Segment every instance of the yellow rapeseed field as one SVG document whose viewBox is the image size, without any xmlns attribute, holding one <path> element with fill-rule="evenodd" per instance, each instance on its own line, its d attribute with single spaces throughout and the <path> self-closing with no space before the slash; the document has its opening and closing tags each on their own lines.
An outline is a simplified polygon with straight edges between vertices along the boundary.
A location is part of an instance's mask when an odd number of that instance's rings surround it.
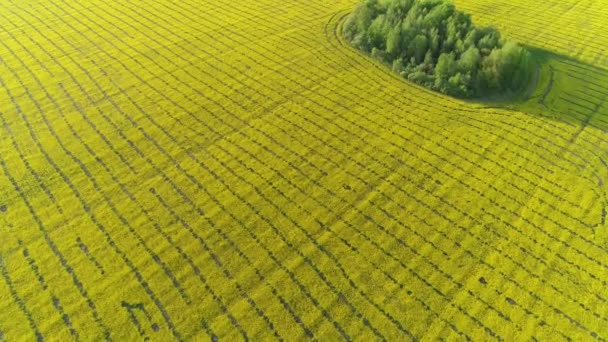
<svg viewBox="0 0 608 342">
<path fill-rule="evenodd" d="M 339 31 L 356 0 L 260 1 L 188 0 L 2 0 L 0 10 L 0 341 L 58 340 L 344 340 L 608 340 L 608 236 L 606 223 L 608 156 L 608 0 L 455 0 L 456 7 L 472 14 L 476 25 L 496 25 L 504 35 L 529 47 L 540 61 L 535 79 L 524 99 L 509 103 L 463 102 L 405 82 L 384 66 L 346 46 Z"/>
</svg>

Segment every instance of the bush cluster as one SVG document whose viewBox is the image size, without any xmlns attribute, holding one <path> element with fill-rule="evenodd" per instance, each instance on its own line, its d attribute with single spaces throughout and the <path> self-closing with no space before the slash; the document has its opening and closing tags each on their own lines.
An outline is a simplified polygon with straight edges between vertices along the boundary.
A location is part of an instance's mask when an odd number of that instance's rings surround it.
<svg viewBox="0 0 608 342">
<path fill-rule="evenodd" d="M 530 53 L 515 43 L 501 39 L 500 33 L 493 27 L 474 27 L 469 15 L 455 9 L 454 5 L 445 0 L 366 0 L 359 4 L 345 23 L 343 32 L 346 40 L 352 45 L 391 66 L 393 70 L 409 80 L 445 94 L 461 97 L 485 96 L 501 92 L 514 92 L 522 88 L 529 80 L 532 70 Z"/>
</svg>

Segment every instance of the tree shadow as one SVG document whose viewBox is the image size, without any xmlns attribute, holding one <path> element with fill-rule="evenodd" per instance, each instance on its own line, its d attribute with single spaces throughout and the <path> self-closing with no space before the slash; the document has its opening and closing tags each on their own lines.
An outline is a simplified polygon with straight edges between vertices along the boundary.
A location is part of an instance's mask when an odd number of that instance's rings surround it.
<svg viewBox="0 0 608 342">
<path fill-rule="evenodd" d="M 583 128 L 590 126 L 608 132 L 608 70 L 556 52 L 532 46 L 525 46 L 532 55 L 536 67 L 535 75 L 533 75 L 528 89 L 522 90 L 519 94 L 509 97 L 472 100 L 470 102 L 486 106 L 519 111 L 540 118 L 547 118 Z"/>
</svg>

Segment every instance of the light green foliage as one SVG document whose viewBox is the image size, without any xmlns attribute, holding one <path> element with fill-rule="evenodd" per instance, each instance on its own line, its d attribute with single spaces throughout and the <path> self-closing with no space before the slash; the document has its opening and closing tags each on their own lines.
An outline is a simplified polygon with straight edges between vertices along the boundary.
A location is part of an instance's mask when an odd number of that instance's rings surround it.
<svg viewBox="0 0 608 342">
<path fill-rule="evenodd" d="M 397 54 L 402 49 L 401 44 L 402 43 L 401 38 L 401 26 L 398 25 L 389 30 L 389 33 L 387 37 L 387 53 L 390 55 Z"/>
<path fill-rule="evenodd" d="M 403 73 L 404 68 L 403 67 L 403 62 L 401 58 L 397 59 L 395 59 L 392 64 L 392 70 L 400 75 L 402 71 Z"/>
<path fill-rule="evenodd" d="M 457 64 L 452 53 L 442 53 L 439 58 L 435 68 L 435 80 L 434 84 L 435 88 L 443 93 L 447 93 L 449 88 L 448 85 L 448 79 L 453 75 L 454 75 L 457 69 Z"/>
<path fill-rule="evenodd" d="M 428 45 L 427 38 L 426 36 L 422 34 L 418 34 L 414 39 L 412 42 L 412 46 L 413 56 L 412 56 L 415 60 L 417 65 L 423 61 L 425 53 L 426 53 Z"/>
<path fill-rule="evenodd" d="M 479 50 L 474 46 L 470 46 L 461 56 L 458 62 L 458 69 L 463 72 L 474 73 L 477 69 L 481 60 L 481 56 Z"/>
<path fill-rule="evenodd" d="M 463 97 L 482 96 L 505 91 L 516 91 L 524 86 L 531 77 L 531 59 L 529 53 L 515 43 L 502 41 L 500 33 L 496 29 L 489 27 L 477 28 L 473 26 L 470 16 L 455 9 L 454 5 L 445 0 L 368 0 L 359 5 L 345 24 L 344 31 L 345 38 L 355 47 L 392 66 L 392 69 L 412 81 L 429 87 L 443 93 Z"/>
</svg>

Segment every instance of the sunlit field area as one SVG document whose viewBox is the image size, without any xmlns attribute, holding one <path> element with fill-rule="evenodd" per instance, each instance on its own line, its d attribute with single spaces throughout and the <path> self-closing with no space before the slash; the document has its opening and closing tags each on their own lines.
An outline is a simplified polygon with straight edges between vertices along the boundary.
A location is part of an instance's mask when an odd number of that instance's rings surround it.
<svg viewBox="0 0 608 342">
<path fill-rule="evenodd" d="M 459 100 L 409 82 L 378 61 L 350 46 L 342 36 L 342 27 L 358 1 L 88 0 L 3 0 L 0 5 L 0 341 L 43 340 L 322 340 L 585 340 L 608 340 L 608 241 L 606 184 L 608 176 L 608 0 L 454 0 L 457 8 L 470 14 L 476 25 L 494 25 L 503 36 L 528 48 L 536 62 L 531 84 L 516 99 Z"/>
</svg>

